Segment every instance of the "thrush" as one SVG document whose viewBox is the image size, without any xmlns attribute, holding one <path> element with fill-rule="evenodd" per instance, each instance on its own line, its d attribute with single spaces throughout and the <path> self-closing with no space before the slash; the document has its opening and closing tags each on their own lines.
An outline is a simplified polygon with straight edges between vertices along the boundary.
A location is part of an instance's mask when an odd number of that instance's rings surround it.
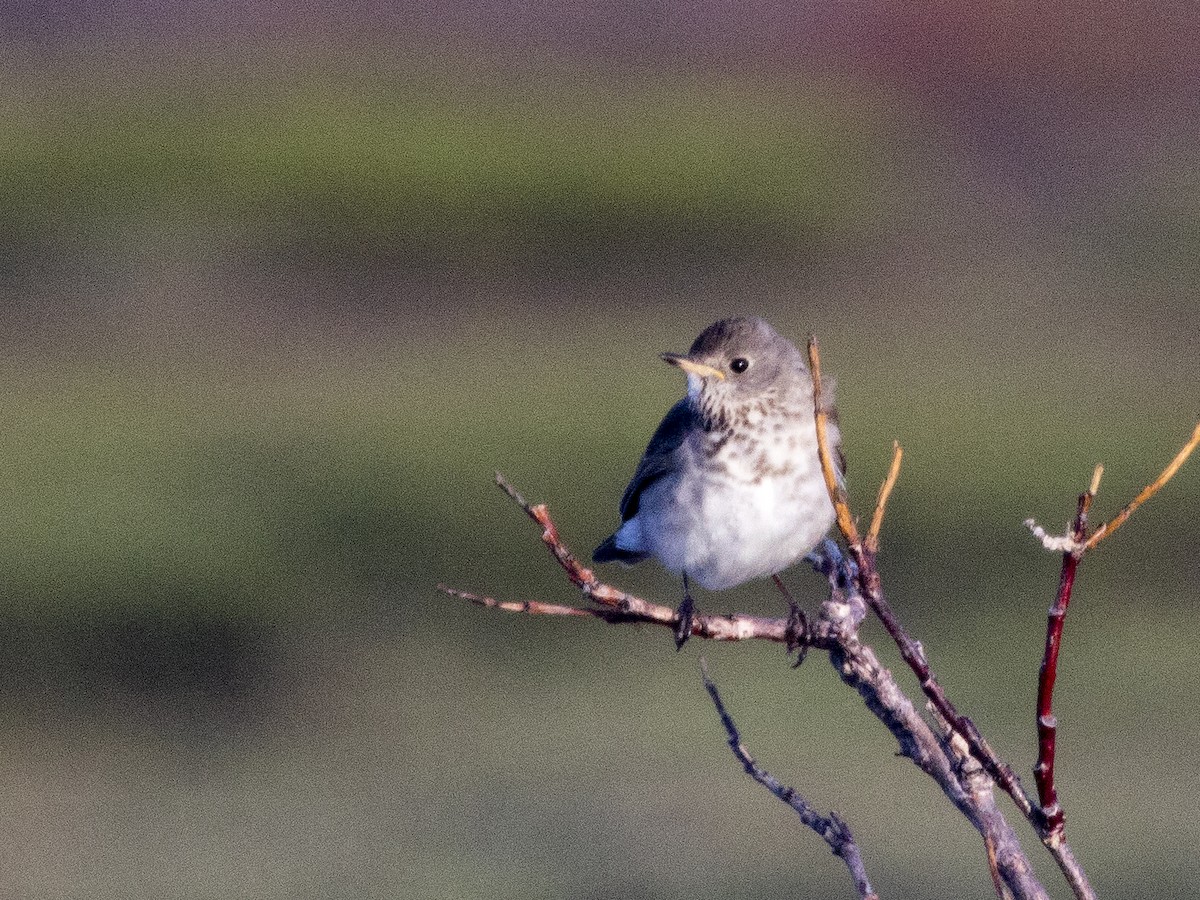
<svg viewBox="0 0 1200 900">
<path fill-rule="evenodd" d="M 677 611 L 676 644 L 680 648 L 690 634 L 696 613 L 689 582 L 717 592 L 755 579 L 774 576 L 805 556 L 821 542 L 836 518 L 819 462 L 812 380 L 801 352 L 760 317 L 722 319 L 701 332 L 686 354 L 664 353 L 661 358 L 687 373 L 687 395 L 669 410 L 651 439 L 620 503 L 621 526 L 593 552 L 593 561 L 633 564 L 654 556 L 669 571 L 683 576 L 683 599 Z M 829 437 L 831 448 L 839 445 L 839 434 L 831 415 Z"/>
</svg>

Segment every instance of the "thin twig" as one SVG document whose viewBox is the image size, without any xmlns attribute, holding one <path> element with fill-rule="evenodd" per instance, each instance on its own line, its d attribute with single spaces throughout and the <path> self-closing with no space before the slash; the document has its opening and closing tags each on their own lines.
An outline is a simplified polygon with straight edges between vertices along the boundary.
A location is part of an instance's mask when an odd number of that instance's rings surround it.
<svg viewBox="0 0 1200 900">
<path fill-rule="evenodd" d="M 887 476 L 880 489 L 875 509 L 865 543 L 866 549 L 873 555 L 878 553 L 879 545 L 879 536 L 885 513 L 886 506 L 898 477 L 903 456 L 903 450 L 898 441 L 894 441 L 894 449 L 892 462 Z"/>
<path fill-rule="evenodd" d="M 812 830 L 826 842 L 834 854 L 843 860 L 855 884 L 859 897 L 863 900 L 878 900 L 878 895 L 870 884 L 860 852 L 848 824 L 834 813 L 824 816 L 814 810 L 802 795 L 793 788 L 783 785 L 769 772 L 759 766 L 744 745 L 735 723 L 724 704 L 710 674 L 705 660 L 701 657 L 700 664 L 703 681 L 727 734 L 729 745 L 735 757 L 751 777 L 794 810 L 803 824 Z"/>
<path fill-rule="evenodd" d="M 612 624 L 637 623 L 675 628 L 676 613 L 674 609 L 624 594 L 632 602 L 625 608 L 614 606 L 577 607 L 531 601 L 506 601 L 439 584 L 436 589 L 450 596 L 464 599 L 478 606 L 521 614 L 570 617 L 590 617 Z M 719 615 L 697 614 L 692 637 L 721 641 L 761 640 L 788 645 L 791 638 L 788 619 L 735 614 Z M 611 586 L 597 582 L 597 586 L 605 591 L 621 592 Z"/>
<path fill-rule="evenodd" d="M 606 619 L 613 615 L 615 611 L 605 608 L 583 608 L 557 604 L 552 604 L 536 601 L 504 601 L 458 589 L 439 583 L 436 588 L 447 595 L 467 600 L 478 606 L 510 612 L 532 615 L 591 617 Z"/>
<path fill-rule="evenodd" d="M 1200 424 L 1198 422 L 1190 439 L 1156 479 L 1145 488 L 1111 520 L 1100 526 L 1086 541 L 1085 550 L 1091 550 L 1121 526 L 1137 508 L 1153 496 L 1171 479 L 1200 443 Z"/>
</svg>

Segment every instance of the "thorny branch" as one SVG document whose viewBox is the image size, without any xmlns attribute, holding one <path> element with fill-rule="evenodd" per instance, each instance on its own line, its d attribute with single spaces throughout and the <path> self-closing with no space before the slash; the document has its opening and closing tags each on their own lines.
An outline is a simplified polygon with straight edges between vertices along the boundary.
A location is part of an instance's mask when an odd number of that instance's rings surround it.
<svg viewBox="0 0 1200 900">
<path fill-rule="evenodd" d="M 854 882 L 861 900 L 880 900 L 870 884 L 858 846 L 848 825 L 832 811 L 827 817 L 817 813 L 798 791 L 782 784 L 769 772 L 759 766 L 744 745 L 735 723 L 724 704 L 708 670 L 706 663 L 702 657 L 700 662 L 703 681 L 728 736 L 728 742 L 735 756 L 750 776 L 796 812 L 804 825 L 811 829 L 827 843 L 834 854 L 843 860 Z"/>
</svg>

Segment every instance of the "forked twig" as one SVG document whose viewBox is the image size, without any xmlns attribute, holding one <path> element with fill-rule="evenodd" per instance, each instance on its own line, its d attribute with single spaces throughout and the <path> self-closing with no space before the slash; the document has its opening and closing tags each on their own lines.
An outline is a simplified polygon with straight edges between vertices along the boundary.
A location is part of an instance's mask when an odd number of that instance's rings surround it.
<svg viewBox="0 0 1200 900">
<path fill-rule="evenodd" d="M 953 729 L 961 734 L 989 773 L 1014 800 L 1024 815 L 1030 815 L 1034 807 L 1032 800 L 1025 792 L 1015 774 L 988 746 L 972 722 L 956 710 L 938 683 L 919 644 L 908 635 L 884 597 L 874 555 L 864 545 L 854 527 L 845 491 L 833 475 L 833 461 L 825 431 L 821 424 L 826 415 L 823 409 L 819 345 L 813 336 L 807 345 L 813 381 L 819 451 L 827 485 L 833 485 L 831 496 L 838 513 L 839 528 L 859 568 L 858 576 L 863 595 L 896 643 L 903 658 L 917 676 L 925 694 Z M 852 527 L 842 529 L 843 520 Z"/>
<path fill-rule="evenodd" d="M 1200 423 L 1191 437 L 1155 480 L 1150 483 L 1112 519 L 1088 535 L 1088 514 L 1099 487 L 1104 467 L 1097 465 L 1088 489 L 1079 496 L 1076 514 L 1065 536 L 1058 538 L 1049 536 L 1030 520 L 1026 523 L 1047 548 L 1062 551 L 1062 565 L 1055 600 L 1048 612 L 1045 648 L 1038 681 L 1037 714 L 1038 756 L 1034 771 L 1044 825 L 1041 831 L 1043 841 L 1049 845 L 1062 840 L 1065 824 L 1065 813 L 1059 800 L 1055 778 L 1057 719 L 1053 712 L 1053 698 L 1065 619 L 1070 603 L 1077 570 L 1082 557 L 1122 525 L 1136 509 L 1153 496 L 1173 477 L 1200 443 Z"/>
<path fill-rule="evenodd" d="M 706 662 L 701 657 L 700 664 L 703 681 L 727 734 L 729 745 L 735 757 L 751 777 L 794 810 L 803 824 L 812 830 L 826 842 L 834 854 L 843 860 L 855 884 L 859 897 L 863 900 L 878 900 L 878 895 L 871 886 L 859 849 L 849 826 L 832 811 L 827 817 L 815 811 L 803 796 L 793 788 L 783 785 L 769 772 L 759 766 L 744 745 L 735 723 L 724 704 L 709 672 Z"/>
<path fill-rule="evenodd" d="M 461 597 L 481 606 L 536 615 L 586 616 L 613 623 L 637 622 L 675 629 L 677 622 L 677 611 L 671 607 L 651 602 L 623 591 L 597 578 L 593 570 L 583 565 L 562 540 L 546 505 L 529 503 L 500 473 L 496 473 L 495 482 L 542 530 L 542 541 L 572 583 L 597 606 L 580 608 L 550 604 L 529 604 L 521 602 L 502 601 L 439 585 L 439 589 L 450 595 Z M 737 614 L 720 615 L 696 614 L 691 636 L 721 641 L 760 640 L 786 644 L 796 636 L 789 631 L 788 619 Z"/>
</svg>

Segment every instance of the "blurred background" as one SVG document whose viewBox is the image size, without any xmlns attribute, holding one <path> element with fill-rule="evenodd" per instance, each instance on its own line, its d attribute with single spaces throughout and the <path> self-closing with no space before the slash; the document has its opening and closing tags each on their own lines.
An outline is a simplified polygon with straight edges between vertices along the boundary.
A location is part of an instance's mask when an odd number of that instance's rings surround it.
<svg viewBox="0 0 1200 900">
<path fill-rule="evenodd" d="M 479 3 L 13 2 L 0 7 L 0 375 L 0 696 L 1 894 L 21 898 L 848 898 L 851 882 L 821 842 L 735 765 L 697 674 L 704 653 L 759 762 L 852 825 L 883 897 L 992 897 L 980 841 L 817 656 L 793 672 L 778 647 L 689 645 L 676 655 L 665 632 L 495 614 L 437 594 L 438 581 L 511 599 L 576 600 L 526 519 L 491 484 L 496 469 L 554 512 L 566 540 L 583 555 L 612 530 L 623 484 L 682 379 L 658 361 L 720 316 L 757 312 L 798 343 L 815 331 L 838 388 L 854 501 L 867 512 L 897 438 L 908 451 L 885 531 L 882 566 L 891 601 L 926 648 L 948 692 L 1032 786 L 1035 676 L 1058 566 L 1020 524 L 1064 525 L 1098 461 L 1107 466 L 1095 517 L 1108 518 L 1174 455 L 1199 417 L 1200 15 L 1192 4 L 775 3 Z M 1200 875 L 1200 678 L 1194 665 L 1200 466 L 1196 461 L 1082 567 L 1067 628 L 1058 695 L 1060 786 L 1073 845 L 1104 898 L 1189 896 Z M 674 604 L 677 583 L 651 566 L 603 572 L 619 585 Z M 758 585 L 698 599 L 707 610 L 779 611 L 771 589 Z M 811 610 L 824 595 L 821 580 L 799 568 L 787 580 Z M 1024 824 L 1026 847 L 1057 896 L 1067 894 Z M 896 664 L 880 628 L 865 633 Z"/>
</svg>

